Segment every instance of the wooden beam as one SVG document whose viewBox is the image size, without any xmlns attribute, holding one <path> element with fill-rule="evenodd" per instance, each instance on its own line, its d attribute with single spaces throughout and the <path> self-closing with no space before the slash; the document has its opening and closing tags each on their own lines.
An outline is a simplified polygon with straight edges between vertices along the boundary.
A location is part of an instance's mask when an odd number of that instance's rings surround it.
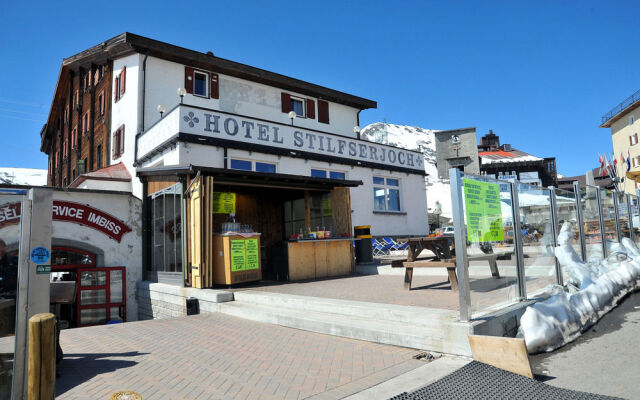
<svg viewBox="0 0 640 400">
<path fill-rule="evenodd" d="M 501 369 L 533 379 L 533 374 L 524 339 L 479 335 L 469 335 L 469 342 L 474 360 L 488 364 Z"/>
</svg>

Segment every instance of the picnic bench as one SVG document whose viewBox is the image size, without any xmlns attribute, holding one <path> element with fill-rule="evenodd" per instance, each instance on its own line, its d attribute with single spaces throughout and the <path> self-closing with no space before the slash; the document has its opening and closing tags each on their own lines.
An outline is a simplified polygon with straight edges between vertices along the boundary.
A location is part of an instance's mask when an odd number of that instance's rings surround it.
<svg viewBox="0 0 640 400">
<path fill-rule="evenodd" d="M 453 291 L 458 291 L 458 284 L 456 272 L 456 264 L 454 256 L 455 252 L 455 246 L 453 238 L 445 237 L 419 237 L 417 238 L 399 239 L 398 241 L 406 242 L 408 246 L 408 253 L 407 260 L 396 260 L 392 261 L 392 267 L 401 268 L 405 268 L 404 286 L 410 290 L 411 288 L 413 273 L 413 268 L 446 268 L 449 282 Z M 500 253 L 488 253 L 467 256 L 469 261 L 480 261 L 484 260 L 488 261 L 492 277 L 496 278 L 500 278 L 499 271 L 497 267 L 497 258 L 508 256 L 514 252 L 502 252 Z M 424 249 L 432 251 L 434 256 L 426 259 L 416 260 Z"/>
</svg>

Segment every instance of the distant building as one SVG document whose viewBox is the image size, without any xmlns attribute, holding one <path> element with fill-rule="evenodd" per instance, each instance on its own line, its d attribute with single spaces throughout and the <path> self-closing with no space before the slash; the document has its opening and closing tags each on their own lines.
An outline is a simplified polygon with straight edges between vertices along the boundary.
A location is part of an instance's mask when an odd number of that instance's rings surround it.
<svg viewBox="0 0 640 400">
<path fill-rule="evenodd" d="M 621 188 L 626 192 L 635 194 L 636 189 L 640 187 L 640 146 L 638 146 L 640 129 L 640 90 L 639 90 L 619 104 L 601 118 L 601 128 L 611 128 L 611 132 L 614 156 L 619 159 L 621 156 L 626 162 L 617 164 L 617 175 L 621 178 L 622 182 Z M 629 156 L 629 171 L 627 171 L 627 165 L 626 160 Z"/>
<path fill-rule="evenodd" d="M 42 169 L 20 168 L 0 168 L 0 184 L 11 185 L 41 186 L 47 185 L 47 170 Z"/>
<path fill-rule="evenodd" d="M 494 134 L 490 129 L 488 134 L 483 136 L 478 147 L 478 155 L 480 159 L 480 173 L 494 178 L 507 180 L 514 179 L 524 183 L 527 183 L 545 187 L 557 185 L 557 177 L 555 157 L 541 158 L 514 148 L 509 144 L 500 144 L 499 136 Z"/>
<path fill-rule="evenodd" d="M 557 188 L 562 190 L 573 191 L 573 182 L 578 181 L 581 187 L 584 187 L 586 184 L 586 176 L 584 173 L 583 175 L 567 177 L 563 176 L 558 176 L 557 181 Z M 611 178 L 606 174 L 602 174 L 599 167 L 592 169 L 596 186 L 608 189 L 614 189 L 614 184 Z"/>
<path fill-rule="evenodd" d="M 457 168 L 464 172 L 478 175 L 480 171 L 477 146 L 476 127 L 467 128 L 435 132 L 436 165 L 439 179 L 449 180 L 449 168 Z"/>
</svg>

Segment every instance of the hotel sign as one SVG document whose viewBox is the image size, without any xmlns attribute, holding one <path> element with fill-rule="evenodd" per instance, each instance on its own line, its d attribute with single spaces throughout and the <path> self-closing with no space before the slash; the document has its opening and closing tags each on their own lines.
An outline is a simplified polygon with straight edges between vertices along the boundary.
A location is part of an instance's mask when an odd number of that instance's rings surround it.
<svg viewBox="0 0 640 400">
<path fill-rule="evenodd" d="M 138 156 L 143 157 L 162 143 L 178 133 L 188 134 L 269 147 L 291 151 L 291 156 L 296 156 L 298 152 L 311 153 L 379 165 L 382 168 L 389 166 L 417 171 L 424 174 L 423 154 L 419 152 L 352 138 L 309 130 L 303 128 L 259 120 L 218 111 L 185 106 L 180 106 L 171 112 L 161 121 L 140 137 Z"/>
</svg>

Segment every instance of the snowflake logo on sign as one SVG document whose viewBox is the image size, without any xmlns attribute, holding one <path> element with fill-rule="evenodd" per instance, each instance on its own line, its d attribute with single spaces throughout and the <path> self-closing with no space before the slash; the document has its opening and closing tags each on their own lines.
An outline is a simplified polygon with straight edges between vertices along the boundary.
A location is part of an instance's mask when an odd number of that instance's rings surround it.
<svg viewBox="0 0 640 400">
<path fill-rule="evenodd" d="M 187 115 L 183 117 L 184 121 L 188 123 L 189 127 L 193 128 L 195 125 L 195 124 L 199 123 L 199 118 L 195 116 L 193 112 L 189 112 L 188 115 Z"/>
</svg>

